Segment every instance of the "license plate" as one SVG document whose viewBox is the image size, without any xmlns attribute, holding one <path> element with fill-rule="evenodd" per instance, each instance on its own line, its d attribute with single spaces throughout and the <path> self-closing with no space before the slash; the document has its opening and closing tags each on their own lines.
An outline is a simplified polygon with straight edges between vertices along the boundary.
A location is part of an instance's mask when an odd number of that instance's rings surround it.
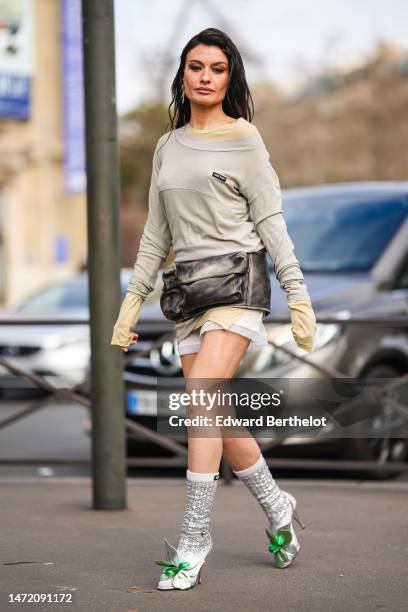
<svg viewBox="0 0 408 612">
<path fill-rule="evenodd" d="M 157 392 L 146 390 L 129 390 L 127 393 L 127 412 L 132 415 L 157 415 Z"/>
</svg>

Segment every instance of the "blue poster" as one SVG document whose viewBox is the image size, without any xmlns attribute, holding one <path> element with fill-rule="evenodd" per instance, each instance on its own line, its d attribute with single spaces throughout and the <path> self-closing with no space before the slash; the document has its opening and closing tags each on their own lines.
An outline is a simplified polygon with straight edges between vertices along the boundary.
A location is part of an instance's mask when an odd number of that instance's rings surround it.
<svg viewBox="0 0 408 612">
<path fill-rule="evenodd" d="M 28 120 L 30 116 L 30 102 L 31 80 L 33 69 L 33 23 L 32 0 L 0 0 L 0 119 Z"/>
<path fill-rule="evenodd" d="M 25 120 L 29 118 L 30 110 L 30 79 L 25 77 L 0 74 L 0 117 L 19 120 Z"/>
<path fill-rule="evenodd" d="M 69 193 L 82 193 L 86 187 L 85 132 L 82 54 L 82 33 L 81 0 L 61 0 L 62 56 L 63 117 L 64 141 L 64 183 L 65 191 Z"/>
</svg>

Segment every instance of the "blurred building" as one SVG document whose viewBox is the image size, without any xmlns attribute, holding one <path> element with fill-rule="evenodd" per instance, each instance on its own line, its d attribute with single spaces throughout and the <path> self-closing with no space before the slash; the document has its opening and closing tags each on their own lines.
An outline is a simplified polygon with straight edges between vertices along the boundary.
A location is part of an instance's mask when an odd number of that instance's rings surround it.
<svg viewBox="0 0 408 612">
<path fill-rule="evenodd" d="M 82 65 L 80 0 L 0 0 L 0 303 L 7 304 L 15 301 L 52 281 L 69 276 L 85 261 L 87 250 L 82 88 Z"/>
<path fill-rule="evenodd" d="M 351 66 L 327 68 L 308 80 L 298 91 L 287 97 L 279 96 L 269 84 L 261 84 L 255 91 L 255 105 L 257 109 L 257 124 L 261 129 L 273 163 L 284 187 L 355 181 L 406 180 L 408 175 L 408 158 L 406 154 L 408 143 L 407 119 L 408 115 L 408 49 L 392 43 L 378 43 L 369 53 L 363 56 Z"/>
</svg>

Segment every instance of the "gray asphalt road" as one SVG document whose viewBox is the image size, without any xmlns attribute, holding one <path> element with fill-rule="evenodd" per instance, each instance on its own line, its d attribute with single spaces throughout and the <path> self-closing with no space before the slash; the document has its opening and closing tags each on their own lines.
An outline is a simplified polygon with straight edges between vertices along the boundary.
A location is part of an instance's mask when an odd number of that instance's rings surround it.
<svg viewBox="0 0 408 612">
<path fill-rule="evenodd" d="M 76 466 L 46 466 L 0 466 L 0 508 L 2 531 L 0 554 L 0 610 L 34 609 L 32 604 L 9 604 L 10 593 L 31 592 L 73 596 L 73 604 L 34 605 L 42 611 L 68 609 L 83 612 L 162 612 L 181 612 L 195 610 L 228 612 L 278 610 L 282 612 L 340 612 L 405 611 L 408 592 L 406 577 L 408 568 L 408 525 L 406 515 L 408 484 L 408 473 L 386 482 L 342 480 L 326 472 L 321 479 L 310 479 L 306 471 L 297 478 L 279 478 L 278 483 L 297 497 L 301 516 L 308 528 L 297 531 L 303 548 L 293 566 L 284 570 L 275 568 L 267 551 L 264 515 L 242 483 L 236 481 L 230 486 L 220 483 L 212 519 L 214 547 L 203 571 L 203 583 L 188 592 L 161 593 L 155 589 L 159 569 L 154 560 L 163 558 L 163 535 L 175 544 L 184 508 L 185 482 L 182 470 L 171 478 L 127 478 L 128 508 L 117 512 L 92 510 L 92 487 L 88 468 Z M 90 441 L 81 427 L 88 412 L 81 406 L 66 403 L 47 407 L 0 432 L 0 457 L 37 457 L 47 455 L 87 459 L 90 453 Z M 0 405 L 0 419 L 26 406 L 27 401 Z"/>
<path fill-rule="evenodd" d="M 0 458 L 20 458 L 57 457 L 68 459 L 88 459 L 90 455 L 90 440 L 84 432 L 82 425 L 87 415 L 86 409 L 77 403 L 61 402 L 54 405 L 46 405 L 34 414 L 27 416 L 0 430 Z M 14 475 L 29 476 L 44 475 L 71 476 L 90 475 L 89 467 L 72 465 L 62 466 L 26 466 L 0 465 L 0 476 Z M 31 402 L 25 401 L 0 401 L 0 420 L 27 408 Z"/>
<path fill-rule="evenodd" d="M 220 611 L 341 612 L 406 611 L 408 596 L 407 486 L 345 483 L 297 483 L 280 480 L 280 485 L 296 496 L 301 517 L 306 526 L 304 531 L 295 526 L 302 548 L 293 566 L 283 569 L 274 567 L 265 534 L 266 519 L 262 511 L 242 482 L 235 482 L 231 487 L 220 482 L 211 519 L 214 546 L 203 569 L 203 583 L 188 591 L 159 592 L 155 589 L 160 569 L 154 562 L 164 556 L 163 536 L 175 545 L 185 505 L 185 482 L 165 480 L 133 481 L 128 483 L 128 508 L 122 511 L 92 510 L 92 490 L 90 481 L 70 482 L 65 478 L 22 483 L 0 483 L 2 538 L 0 553 L 1 610 L 39 609 L 43 612 L 61 609 L 83 612 L 163 612 Z M 74 602 L 69 605 L 43 604 L 39 606 L 7 605 L 10 593 L 47 593 L 55 597 L 71 593 Z"/>
</svg>

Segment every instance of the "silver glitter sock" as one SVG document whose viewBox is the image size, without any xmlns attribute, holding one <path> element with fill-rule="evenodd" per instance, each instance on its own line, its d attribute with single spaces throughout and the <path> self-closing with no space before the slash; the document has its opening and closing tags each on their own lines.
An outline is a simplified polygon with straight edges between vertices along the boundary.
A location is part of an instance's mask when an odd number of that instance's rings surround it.
<svg viewBox="0 0 408 612">
<path fill-rule="evenodd" d="M 187 470 L 186 487 L 186 505 L 184 518 L 181 529 L 181 533 L 177 547 L 178 551 L 198 553 L 210 548 L 211 538 L 209 529 L 210 515 L 214 501 L 219 477 L 219 473 L 205 474 Z"/>
<path fill-rule="evenodd" d="M 272 527 L 279 525 L 290 507 L 290 503 L 286 495 L 279 487 L 274 479 L 266 462 L 262 454 L 261 454 L 258 460 L 250 467 L 239 471 L 232 470 L 246 485 L 256 498 L 269 520 Z"/>
</svg>

